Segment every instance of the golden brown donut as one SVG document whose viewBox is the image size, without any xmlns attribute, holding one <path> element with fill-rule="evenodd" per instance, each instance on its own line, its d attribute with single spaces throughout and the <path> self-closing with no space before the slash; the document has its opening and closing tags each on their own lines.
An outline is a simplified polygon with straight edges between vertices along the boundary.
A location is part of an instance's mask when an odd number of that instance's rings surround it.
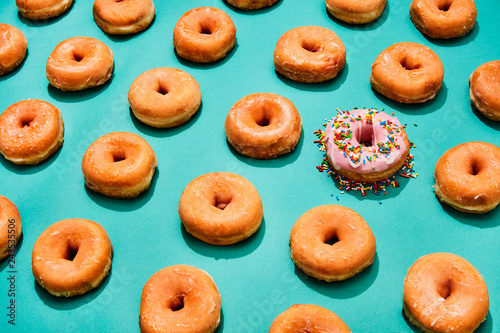
<svg viewBox="0 0 500 333">
<path fill-rule="evenodd" d="M 218 289 L 210 275 L 204 271 L 195 267 L 187 265 L 175 265 L 164 268 L 153 275 L 146 283 L 143 288 L 141 300 L 139 321 L 141 333 L 210 333 L 215 332 L 220 322 L 221 304 L 221 299 Z"/>
<path fill-rule="evenodd" d="M 258 192 L 251 182 L 239 175 L 227 172 L 215 172 L 203 175 L 191 181 L 184 190 L 179 201 L 178 208 L 180 219 L 187 231 L 195 237 L 207 243 L 215 245 L 230 245 L 241 241 L 249 237 L 257 231 L 261 224 L 263 213 L 262 201 Z"/>
<path fill-rule="evenodd" d="M 225 12 L 219 9 L 211 7 L 199 7 L 190 10 L 183 15 L 178 21 L 175 26 L 173 36 L 173 45 L 178 55 L 183 58 L 194 62 L 203 63 L 215 62 L 225 57 L 233 47 L 236 41 L 236 29 L 232 20 Z"/>
<path fill-rule="evenodd" d="M 64 133 L 64 127 L 61 113 L 58 108 L 49 103 L 42 100 L 34 99 L 28 99 L 16 103 L 8 107 L 0 116 L 0 152 L 7 160 L 20 165 L 35 165 L 43 161 L 52 155 L 62 145 Z"/>
<path fill-rule="evenodd" d="M 500 121 L 500 60 L 495 61 L 491 61 L 483 64 L 476 69 L 471 75 L 469 79 L 469 84 L 470 98 L 473 105 L 486 117 L 495 121 Z"/>
<path fill-rule="evenodd" d="M 340 38 L 332 31 L 326 28 L 317 26 L 304 26 L 292 29 L 284 33 L 279 39 L 275 47 L 274 54 L 274 63 L 276 71 L 288 78 L 297 82 L 310 83 L 315 83 L 333 79 L 344 68 L 346 61 L 346 50 Z"/>
<path fill-rule="evenodd" d="M 8 256 L 14 258 L 16 251 L 16 246 L 22 234 L 22 226 L 19 212 L 16 206 L 7 198 L 1 195 L 0 196 L 0 260 L 2 260 Z"/>
<path fill-rule="evenodd" d="M 179 69 L 164 67 L 149 70 L 143 73 L 134 80 L 128 92 L 128 100 L 134 114 L 141 122 L 154 127 L 162 128 L 178 126 L 184 123 L 199 109 L 201 102 L 201 93 L 200 88 L 196 80 L 189 74 Z"/>
<path fill-rule="evenodd" d="M 297 333 L 301 332 L 314 333 L 325 333 L 329 332 L 336 333 L 350 333 L 351 331 L 341 318 L 331 311 L 325 308 L 316 305 L 308 304 L 295 304 L 275 318 L 271 325 L 268 333 Z"/>
<path fill-rule="evenodd" d="M 279 0 L 227 0 L 227 2 L 235 7 L 236 7 L 243 10 L 253 10 L 271 6 Z"/>
<path fill-rule="evenodd" d="M 226 136 L 230 144 L 240 153 L 247 156 L 258 159 L 270 159 L 289 152 L 293 150 L 297 144 L 300 138 L 302 130 L 302 120 L 300 115 L 292 102 L 284 97 L 271 93 L 255 93 L 244 97 L 234 104 L 228 113 L 225 122 L 225 130 Z"/>
<path fill-rule="evenodd" d="M 460 211 L 471 213 L 484 213 L 494 209 L 500 202 L 500 148 L 490 143 L 476 141 L 463 143 L 450 149 L 443 154 L 436 163 L 434 175 L 435 181 L 434 191 L 439 200 Z"/>
<path fill-rule="evenodd" d="M 84 175 L 86 186 L 92 190 L 111 197 L 118 198 L 133 198 L 149 188 L 153 176 L 157 165 L 157 159 L 155 153 L 146 141 L 137 134 L 122 132 L 112 132 L 101 137 L 91 144 L 83 156 L 82 165 L 82 171 Z"/>
<path fill-rule="evenodd" d="M 119 35 L 137 33 L 146 29 L 151 23 L 155 15 L 155 7 L 152 0 L 95 0 L 93 7 L 93 14 L 95 22 L 105 33 Z"/>
<path fill-rule="evenodd" d="M 372 65 L 370 80 L 372 86 L 374 90 L 389 98 L 402 103 L 422 103 L 434 98 L 440 89 L 444 78 L 444 69 L 441 61 L 437 55 L 429 48 L 421 44 L 408 42 L 394 44 L 380 53 Z"/>
<path fill-rule="evenodd" d="M 58 16 L 62 14 L 67 11 L 72 4 L 73 0 L 16 0 L 16 5 L 21 14 L 25 17 L 32 20 L 43 20 Z"/>
<path fill-rule="evenodd" d="M 55 223 L 47 228 L 39 237 L 34 244 L 32 255 L 32 271 L 37 282 L 52 295 L 66 297 L 83 294 L 92 289 L 96 288 L 108 274 L 111 266 L 113 252 L 111 243 L 105 230 L 98 223 L 84 219 L 66 219 Z"/>
<path fill-rule="evenodd" d="M 421 257 L 410 267 L 404 280 L 403 303 L 404 312 L 410 321 L 425 333 L 471 333 L 482 323 L 488 314 L 489 306 L 489 297 L 487 287 L 480 273 L 466 260 L 456 255 L 448 253 L 433 253 Z"/>
<path fill-rule="evenodd" d="M 113 51 L 102 42 L 96 39 L 88 37 L 72 37 L 58 44 L 49 57 L 46 66 L 46 75 L 51 85 L 59 89 L 67 91 L 72 91 L 81 90 L 98 86 L 104 84 L 111 76 L 114 62 L 113 57 Z"/>
<path fill-rule="evenodd" d="M 19 66 L 25 58 L 27 49 L 27 40 L 23 33 L 18 29 L 8 24 L 0 23 L 0 76 L 9 73 Z"/>
<path fill-rule="evenodd" d="M 417 29 L 424 34 L 432 38 L 445 39 L 459 37 L 465 35 L 474 27 L 476 20 L 477 12 L 474 0 L 413 0 L 410 6 L 410 16 L 412 21 Z"/>
<path fill-rule="evenodd" d="M 292 228 L 290 236 L 290 247 L 292 260 L 303 272 L 317 279 L 329 282 L 344 280 L 351 277 L 360 272 L 365 268 L 373 263 L 376 250 L 376 241 L 371 229 L 361 216 L 354 211 L 346 207 L 335 205 L 323 205 L 311 209 L 302 215 L 296 222 Z"/>
<path fill-rule="evenodd" d="M 380 17 L 386 5 L 386 0 L 325 0 L 327 9 L 331 15 L 340 20 L 352 24 L 363 24 L 371 22 Z"/>
</svg>

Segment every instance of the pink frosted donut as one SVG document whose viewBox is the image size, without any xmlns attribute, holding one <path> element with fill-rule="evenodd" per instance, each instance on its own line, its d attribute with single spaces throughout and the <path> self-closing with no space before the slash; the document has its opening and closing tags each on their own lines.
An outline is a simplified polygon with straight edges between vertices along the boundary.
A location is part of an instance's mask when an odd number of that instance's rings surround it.
<svg viewBox="0 0 500 333">
<path fill-rule="evenodd" d="M 386 179 L 394 174 L 403 164 L 409 153 L 410 145 L 404 128 L 397 119 L 375 109 L 358 109 L 350 111 L 339 111 L 335 117 L 327 123 L 325 134 L 325 142 L 327 157 L 331 167 L 338 173 L 352 180 L 363 182 L 374 182 Z"/>
</svg>

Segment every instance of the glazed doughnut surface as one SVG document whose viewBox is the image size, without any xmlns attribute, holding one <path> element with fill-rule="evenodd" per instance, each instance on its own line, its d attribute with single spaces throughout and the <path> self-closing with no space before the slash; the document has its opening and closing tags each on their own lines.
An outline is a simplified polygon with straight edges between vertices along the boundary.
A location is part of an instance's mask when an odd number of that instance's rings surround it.
<svg viewBox="0 0 500 333">
<path fill-rule="evenodd" d="M 386 4 L 386 0 L 325 0 L 327 9 L 334 17 L 347 23 L 356 24 L 363 24 L 371 22 L 377 19 L 382 13 Z"/>
<path fill-rule="evenodd" d="M 476 141 L 463 143 L 452 148 L 445 152 L 439 159 L 436 164 L 434 173 L 435 183 L 434 191 L 439 200 L 460 211 L 471 213 L 484 213 L 494 209 L 500 202 L 500 148 L 490 143 Z"/>
<path fill-rule="evenodd" d="M 376 248 L 375 238 L 370 228 L 361 216 L 354 211 L 346 207 L 335 205 L 323 205 L 311 209 L 302 215 L 296 222 L 292 228 L 290 236 L 290 247 L 292 260 L 303 272 L 317 279 L 329 282 L 344 280 L 353 276 L 372 264 L 375 256 Z"/>
<path fill-rule="evenodd" d="M 129 90 L 128 95 L 129 103 L 134 114 L 139 120 L 148 125 L 155 127 L 161 128 L 178 126 L 188 121 L 192 115 L 197 112 L 201 104 L 201 93 L 200 88 L 196 80 L 189 74 L 179 69 L 164 67 L 147 70 L 134 80 Z"/>
<path fill-rule="evenodd" d="M 93 7 L 93 13 L 95 22 L 105 33 L 121 35 L 128 34 L 137 33 L 146 29 L 151 23 L 155 15 L 155 7 L 152 0 L 95 0 Z"/>
<path fill-rule="evenodd" d="M 258 159 L 270 159 L 289 152 L 295 148 L 300 138 L 302 130 L 302 118 L 293 103 L 286 98 L 276 94 L 270 93 L 255 93 L 244 97 L 234 104 L 228 113 L 225 122 L 225 131 L 228 142 L 240 153 L 247 156 Z"/>
<path fill-rule="evenodd" d="M 373 89 L 385 96 L 396 101 L 403 103 L 422 103 L 434 98 L 440 89 L 444 78 L 444 69 L 441 61 L 435 52 L 426 46 L 416 43 L 404 42 L 394 44 L 380 53 L 372 65 L 370 80 Z"/>
<path fill-rule="evenodd" d="M 85 180 L 86 186 L 92 190 L 111 197 L 128 199 L 133 198 L 149 188 L 153 176 L 157 165 L 157 159 L 155 153 L 146 141 L 137 134 L 122 132 L 112 132 L 101 137 L 91 144 L 83 156 L 82 165 L 82 170 Z"/>
<path fill-rule="evenodd" d="M 469 333 L 474 331 L 484 320 L 488 314 L 489 304 L 488 289 L 480 273 L 466 260 L 456 255 L 448 253 L 433 253 L 421 257 L 410 267 L 404 280 L 403 302 L 404 312 L 410 321 L 424 332 Z"/>
<path fill-rule="evenodd" d="M 27 49 L 27 40 L 23 33 L 18 29 L 11 25 L 0 23 L 0 76 L 8 73 L 14 70 L 22 63 L 25 58 Z"/>
<path fill-rule="evenodd" d="M 204 271 L 195 267 L 186 265 L 175 265 L 164 268 L 153 275 L 146 283 L 143 288 L 140 307 L 140 314 L 139 321 L 141 333 L 158 333 L 162 332 L 177 333 L 211 333 L 215 331 L 220 323 L 221 305 L 221 299 L 218 289 L 210 275 Z"/>
<path fill-rule="evenodd" d="M 72 37 L 58 44 L 49 57 L 46 66 L 46 75 L 48 80 L 51 85 L 61 90 L 70 91 L 81 90 L 98 86 L 104 84 L 111 76 L 114 64 L 113 53 L 104 43 L 94 38 L 86 37 Z"/>
<path fill-rule="evenodd" d="M 191 181 L 184 190 L 179 201 L 178 211 L 181 221 L 188 232 L 196 238 L 213 245 L 230 245 L 248 238 L 257 231 L 261 224 L 263 216 L 263 208 L 261 199 L 257 190 L 250 181 L 239 175 L 227 172 L 216 172 L 203 175 Z"/>
<path fill-rule="evenodd" d="M 327 158 L 331 167 L 338 173 L 352 180 L 363 182 L 375 182 L 389 178 L 402 167 L 409 153 L 410 145 L 404 128 L 396 117 L 392 117 L 381 111 L 374 109 L 356 109 L 349 111 L 338 111 L 337 115 L 328 122 L 325 132 L 325 142 Z"/>
<path fill-rule="evenodd" d="M 331 311 L 325 308 L 316 305 L 308 304 L 294 304 L 289 308 L 274 319 L 269 330 L 269 333 L 295 333 L 299 332 L 316 333 L 336 332 L 341 333 L 350 333 L 351 331 L 347 325 L 343 322 L 341 318 Z"/>
<path fill-rule="evenodd" d="M 230 16 L 223 11 L 219 9 L 211 7 L 199 7 L 190 10 L 183 15 L 178 21 L 175 26 L 173 36 L 173 43 L 175 50 L 180 57 L 194 62 L 203 63 L 214 62 L 223 58 L 230 52 L 236 42 L 236 29 Z"/>
<path fill-rule="evenodd" d="M 413 0 L 410 6 L 410 16 L 412 21 L 417 29 L 424 34 L 432 38 L 446 39 L 451 38 L 460 37 L 468 33 L 475 25 L 477 12 L 474 0 Z"/>
<path fill-rule="evenodd" d="M 473 105 L 486 117 L 495 121 L 500 121 L 500 60 L 487 62 L 481 65 L 472 73 L 469 79 L 469 84 L 470 98 Z"/>
<path fill-rule="evenodd" d="M 16 5 L 21 14 L 25 17 L 32 20 L 44 20 L 58 16 L 62 14 L 67 11 L 73 2 L 73 0 L 16 0 Z"/>
<path fill-rule="evenodd" d="M 20 165 L 35 165 L 43 161 L 52 155 L 62 145 L 64 133 L 64 127 L 61 113 L 58 108 L 47 102 L 35 99 L 28 99 L 16 103 L 8 107 L 0 116 L 0 152 L 7 160 Z"/>
<path fill-rule="evenodd" d="M 32 271 L 37 282 L 52 295 L 66 297 L 83 294 L 92 289 L 96 288 L 109 273 L 113 251 L 111 243 L 106 232 L 98 223 L 84 219 L 66 219 L 55 223 L 47 228 L 39 237 L 34 244 L 32 256 Z"/>
<path fill-rule="evenodd" d="M 0 196 L 0 261 L 9 256 L 13 257 L 16 252 L 16 246 L 22 234 L 22 226 L 19 212 L 16 206 L 7 198 L 1 195 Z"/>
<path fill-rule="evenodd" d="M 275 47 L 274 54 L 274 64 L 277 72 L 294 81 L 306 83 L 316 83 L 332 79 L 344 68 L 346 61 L 346 51 L 344 45 L 339 37 L 332 31 L 326 28 L 317 26 L 304 26 L 291 29 L 283 34 L 279 39 Z"/>
<path fill-rule="evenodd" d="M 245 10 L 253 10 L 271 6 L 275 3 L 279 1 L 280 0 L 227 0 L 228 3 L 240 9 Z"/>
</svg>

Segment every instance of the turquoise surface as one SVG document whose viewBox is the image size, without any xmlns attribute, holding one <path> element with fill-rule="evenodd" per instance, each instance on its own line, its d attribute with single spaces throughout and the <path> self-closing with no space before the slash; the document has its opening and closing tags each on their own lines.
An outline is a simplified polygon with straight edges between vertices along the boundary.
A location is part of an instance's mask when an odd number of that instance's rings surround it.
<svg viewBox="0 0 500 333">
<path fill-rule="evenodd" d="M 18 14 L 14 0 L 2 0 L 0 4 L 0 22 L 16 25 L 28 38 L 28 57 L 18 70 L 0 78 L 0 111 L 23 99 L 36 98 L 48 101 L 61 109 L 66 131 L 64 145 L 54 156 L 37 166 L 17 166 L 0 157 L 0 193 L 16 203 L 22 216 L 23 236 L 15 261 L 15 297 L 7 296 L 10 286 L 7 260 L 0 262 L 0 332 L 137 332 L 142 287 L 152 274 L 169 265 L 188 264 L 206 270 L 215 280 L 222 297 L 222 320 L 218 332 L 266 332 L 274 318 L 294 303 L 312 303 L 328 308 L 340 316 L 354 332 L 414 332 L 402 313 L 403 280 L 409 266 L 420 256 L 435 252 L 452 252 L 470 261 L 484 277 L 490 292 L 490 311 L 478 333 L 500 332 L 500 208 L 480 216 L 461 213 L 439 203 L 433 192 L 433 172 L 436 161 L 447 149 L 464 142 L 480 140 L 500 145 L 500 123 L 489 121 L 471 109 L 468 91 L 468 77 L 481 63 L 500 59 L 500 1 L 477 0 L 478 16 L 475 28 L 463 38 L 445 41 L 428 39 L 413 26 L 408 13 L 410 0 L 389 1 L 381 17 L 374 23 L 361 26 L 347 25 L 329 16 L 322 0 L 281 0 L 271 8 L 249 12 L 236 10 L 221 0 L 191 1 L 156 1 L 156 19 L 148 30 L 133 36 L 117 37 L 104 34 L 93 21 L 91 0 L 76 0 L 70 10 L 60 18 L 42 22 L 28 21 Z M 335 110 L 367 106 L 392 111 L 407 128 L 408 137 L 414 142 L 416 179 L 402 180 L 400 189 L 389 188 L 387 196 L 362 195 L 358 192 L 341 194 L 332 180 L 315 168 L 322 160 L 313 132 L 335 114 Z M 339 204 L 356 210 L 369 224 L 377 240 L 377 254 L 374 263 L 360 274 L 343 282 L 327 283 L 310 278 L 295 267 L 290 258 L 288 240 L 292 224 L 307 210 L 322 204 Z M 31 252 L 36 239 L 50 225 L 65 218 L 87 218 L 100 223 L 107 231 L 114 247 L 114 257 L 111 273 L 98 288 L 82 296 L 65 299 L 54 297 L 38 286 L 31 273 Z M 252 182 L 260 193 L 264 207 L 264 221 L 259 231 L 247 241 L 228 247 L 215 247 L 194 239 L 181 226 L 176 207 L 182 191 L 195 176 L 214 171 L 227 171 L 240 174 Z M 226 141 L 223 124 L 228 111 L 234 103 L 244 96 L 256 92 L 274 92 L 294 102 L 303 119 L 303 135 L 296 149 L 291 153 L 273 160 L 259 161 L 239 155 Z M 158 168 L 149 191 L 132 200 L 116 200 L 95 193 L 85 188 L 80 163 L 86 148 L 100 136 L 111 131 L 127 131 L 139 134 L 150 143 L 158 158 Z M 418 105 L 400 104 L 371 91 L 369 79 L 371 64 L 380 52 L 395 42 L 416 42 L 429 46 L 442 60 L 445 70 L 444 85 L 434 100 Z M 191 74 L 199 83 L 202 93 L 202 108 L 189 122 L 177 128 L 160 130 L 143 125 L 134 118 L 128 106 L 127 93 L 132 81 L 144 71 L 163 66 L 179 68 Z M 281 35 L 289 29 L 305 25 L 317 25 L 332 29 L 343 41 L 347 50 L 347 65 L 337 78 L 322 84 L 299 84 L 276 74 L 273 64 L 274 46 Z M 73 36 L 92 36 L 106 43 L 114 51 L 115 67 L 112 79 L 104 86 L 80 92 L 63 92 L 51 87 L 45 77 L 45 64 L 50 53 L 59 42 Z M 179 17 L 189 9 L 204 5 L 220 8 L 231 16 L 237 29 L 237 45 L 224 60 L 201 66 L 176 57 L 172 44 L 173 29 Z M 15 300 L 15 327 L 9 324 L 7 314 L 11 299 Z"/>
</svg>

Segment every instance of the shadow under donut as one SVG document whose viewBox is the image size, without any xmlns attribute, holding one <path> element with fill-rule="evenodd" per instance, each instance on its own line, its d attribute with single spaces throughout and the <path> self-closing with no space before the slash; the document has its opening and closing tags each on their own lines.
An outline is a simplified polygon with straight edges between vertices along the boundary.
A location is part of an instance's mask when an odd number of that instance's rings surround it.
<svg viewBox="0 0 500 333">
<path fill-rule="evenodd" d="M 369 288 L 375 282 L 379 269 L 379 263 L 378 254 L 376 253 L 373 263 L 362 271 L 352 277 L 342 281 L 327 282 L 318 280 L 306 274 L 295 265 L 295 273 L 303 283 L 315 291 L 331 298 L 344 299 L 352 298 L 361 294 Z"/>
<path fill-rule="evenodd" d="M 125 212 L 135 211 L 145 205 L 152 197 L 154 193 L 158 177 L 160 172 L 157 166 L 156 169 L 148 189 L 141 193 L 137 197 L 130 199 L 120 199 L 109 197 L 100 193 L 94 191 L 90 189 L 84 184 L 85 190 L 91 200 L 103 207 L 111 210 Z"/>
<path fill-rule="evenodd" d="M 70 310 L 78 308 L 92 301 L 98 297 L 104 290 L 110 281 L 113 269 L 111 268 L 108 275 L 105 277 L 99 286 L 87 292 L 82 295 L 78 295 L 70 297 L 61 297 L 55 296 L 49 293 L 49 292 L 39 285 L 39 283 L 33 278 L 34 287 L 36 292 L 45 305 L 57 310 Z"/>
<path fill-rule="evenodd" d="M 193 126 L 201 115 L 203 107 L 203 101 L 202 101 L 198 110 L 184 123 L 180 125 L 175 127 L 165 128 L 158 128 L 147 125 L 140 121 L 134 114 L 130 106 L 129 108 L 130 116 L 134 125 L 140 132 L 149 136 L 160 138 L 170 137 L 175 135 L 188 129 Z"/>
<path fill-rule="evenodd" d="M 475 227 L 483 229 L 488 228 L 494 228 L 500 226 L 500 209 L 498 206 L 491 211 L 481 214 L 476 214 L 463 212 L 459 211 L 445 203 L 439 201 L 442 207 L 444 212 L 454 219 L 462 223 Z M 437 197 L 436 200 L 440 200 Z"/>
<path fill-rule="evenodd" d="M 279 73 L 275 69 L 276 77 L 280 80 L 285 84 L 299 90 L 315 92 L 330 92 L 338 90 L 346 80 L 348 75 L 349 69 L 349 65 L 350 64 L 346 63 L 343 69 L 339 72 L 337 76 L 329 80 L 321 82 L 315 83 L 304 83 L 295 81 L 288 78 Z"/>
<path fill-rule="evenodd" d="M 263 218 L 260 226 L 256 233 L 244 240 L 234 244 L 221 246 L 213 245 L 204 242 L 189 234 L 181 222 L 180 222 L 182 235 L 187 245 L 195 252 L 206 257 L 211 257 L 217 259 L 231 259 L 244 257 L 250 254 L 258 248 L 264 237 L 266 227 L 265 218 Z"/>
</svg>

